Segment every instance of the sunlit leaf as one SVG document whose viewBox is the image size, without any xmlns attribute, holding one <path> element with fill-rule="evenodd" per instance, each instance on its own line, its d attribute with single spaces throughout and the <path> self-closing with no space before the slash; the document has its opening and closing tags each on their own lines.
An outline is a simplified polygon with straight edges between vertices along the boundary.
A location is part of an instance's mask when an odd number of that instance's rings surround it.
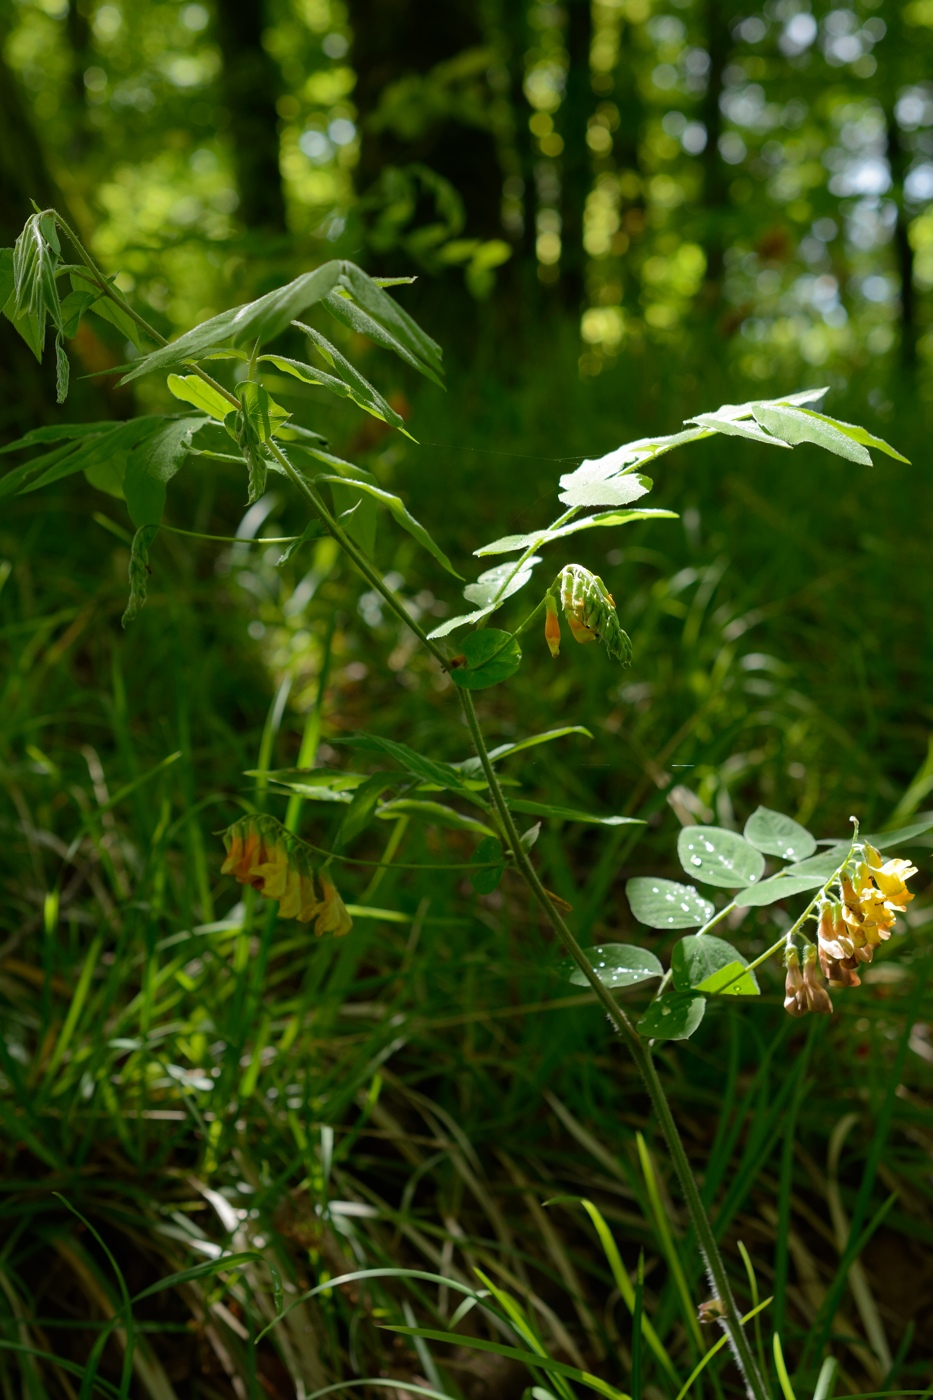
<svg viewBox="0 0 933 1400">
<path fill-rule="evenodd" d="M 479 557 L 518 551 L 532 547 L 536 548 L 586 529 L 619 526 L 641 520 L 654 518 L 675 519 L 680 518 L 676 512 L 658 508 L 643 508 L 630 511 L 612 511 L 578 519 L 558 528 L 520 535 L 509 535 L 475 550 L 474 554 Z"/>
<path fill-rule="evenodd" d="M 798 861 L 811 855 L 816 849 L 816 840 L 805 828 L 791 818 L 781 813 L 759 806 L 746 823 L 743 834 L 745 839 L 762 852 L 787 860 Z"/>
<path fill-rule="evenodd" d="M 741 888 L 759 881 L 765 867 L 764 856 L 741 836 L 722 828 L 695 825 L 682 828 L 678 837 L 678 855 L 682 866 L 686 872 L 702 882 L 728 888 Z"/>
<path fill-rule="evenodd" d="M 219 422 L 223 422 L 232 409 L 231 403 L 220 392 L 197 375 L 180 376 L 171 373 L 167 378 L 167 386 L 174 397 L 199 409 Z"/>
<path fill-rule="evenodd" d="M 797 875 L 782 873 L 740 891 L 734 896 L 738 908 L 764 907 L 807 890 L 819 888 L 829 876 L 823 874 Z"/>
<path fill-rule="evenodd" d="M 752 412 L 757 421 L 771 433 L 790 444 L 813 443 L 837 455 L 862 464 L 872 465 L 871 457 L 865 447 L 844 433 L 829 420 L 803 409 L 784 405 L 770 406 L 763 404 L 752 404 Z"/>
<path fill-rule="evenodd" d="M 464 786 L 462 777 L 453 766 L 426 757 L 403 743 L 368 733 L 358 733 L 335 741 L 359 751 L 370 752 L 385 755 L 423 781 L 445 788 L 456 790 Z"/>
<path fill-rule="evenodd" d="M 650 478 L 634 473 L 609 480 L 576 483 L 560 493 L 559 499 L 564 505 L 573 507 L 622 506 L 634 501 L 648 492 L 653 484 Z"/>
<path fill-rule="evenodd" d="M 664 969 L 657 957 L 648 950 L 631 945 L 611 944 L 591 947 L 585 951 L 601 983 L 609 987 L 619 987 L 631 985 L 663 976 Z M 588 986 L 589 982 L 577 965 L 568 960 L 562 965 L 569 981 L 575 985 Z"/>
<path fill-rule="evenodd" d="M 700 895 L 693 887 L 664 879 L 647 877 L 635 877 L 627 881 L 626 893 L 633 915 L 642 924 L 658 929 L 695 927 L 707 923 L 715 911 L 714 905 Z"/>
</svg>

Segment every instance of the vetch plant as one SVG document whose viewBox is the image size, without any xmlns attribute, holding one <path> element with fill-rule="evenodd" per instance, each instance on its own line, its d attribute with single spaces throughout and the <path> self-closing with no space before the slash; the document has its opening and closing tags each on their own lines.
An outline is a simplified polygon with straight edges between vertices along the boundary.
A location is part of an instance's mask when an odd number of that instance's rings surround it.
<svg viewBox="0 0 933 1400">
<path fill-rule="evenodd" d="M 647 878 L 629 880 L 627 893 L 635 919 L 653 930 L 691 930 L 677 943 L 666 971 L 651 949 L 617 944 L 583 950 L 565 916 L 569 908 L 544 887 L 532 855 L 536 829 L 520 834 L 517 815 L 620 825 L 636 818 L 593 815 L 508 795 L 495 766 L 504 756 L 581 730 L 573 725 L 489 749 L 472 693 L 507 681 L 525 661 L 519 639 L 543 611 L 546 648 L 559 660 L 562 615 L 577 643 L 601 643 L 621 666 L 631 663 L 632 645 L 604 581 L 576 563 L 563 563 L 531 612 L 511 630 L 489 626 L 490 618 L 533 582 L 544 551 L 587 529 L 615 529 L 676 513 L 639 505 L 653 484 L 643 470 L 672 450 L 704 439 L 738 437 L 784 451 L 810 442 L 861 466 L 871 466 L 870 448 L 905 462 L 896 450 L 859 426 L 835 420 L 814 407 L 826 391 L 815 389 L 702 413 L 673 434 L 631 442 L 560 477 L 560 513 L 550 525 L 480 546 L 476 556 L 515 556 L 488 568 L 462 590 L 469 609 L 427 633 L 376 567 L 372 555 L 376 512 L 383 511 L 451 576 L 460 577 L 447 555 L 399 496 L 383 488 L 373 474 L 331 453 L 313 425 L 296 422 L 262 383 L 269 369 L 342 396 L 401 432 L 405 424 L 383 396 L 307 316 L 324 311 L 344 328 L 366 337 L 439 385 L 442 381 L 441 351 L 386 291 L 387 284 L 346 261 L 332 261 L 255 300 L 217 315 L 168 344 L 128 301 L 54 209 L 31 215 L 14 249 L 0 250 L 0 306 L 40 361 L 49 326 L 54 334 L 59 402 L 68 394 L 68 360 L 63 345 L 88 314 L 112 321 L 140 350 L 121 382 L 159 374 L 183 411 L 116 422 L 41 426 L 2 450 L 23 457 L 0 481 L 0 497 L 31 491 L 78 472 L 125 501 L 134 529 L 125 626 L 142 608 L 169 483 L 182 468 L 209 463 L 241 472 L 249 503 L 263 495 L 270 472 L 286 480 L 308 506 L 308 524 L 282 557 L 327 533 L 370 588 L 405 625 L 453 682 L 476 754 L 456 763 L 442 762 L 395 738 L 358 733 L 345 741 L 352 752 L 392 764 L 374 773 L 322 768 L 266 775 L 275 792 L 341 804 L 341 822 L 329 848 L 319 849 L 252 809 L 225 834 L 225 872 L 277 903 L 280 916 L 311 924 L 317 934 L 346 934 L 352 921 L 328 871 L 376 816 L 402 815 L 475 833 L 479 840 L 470 870 L 475 889 L 489 893 L 509 869 L 522 879 L 563 948 L 572 981 L 590 988 L 640 1070 L 688 1209 L 713 1292 L 702 1318 L 719 1322 L 753 1400 L 770 1400 L 763 1359 L 746 1334 L 722 1257 L 651 1053 L 654 1041 L 689 1038 L 701 1023 L 710 997 L 759 995 L 756 972 L 770 957 L 785 956 L 787 1010 L 830 1012 L 829 991 L 852 988 L 911 897 L 904 883 L 915 871 L 903 858 L 882 855 L 933 826 L 929 821 L 896 832 L 829 841 L 821 851 L 812 835 L 786 815 L 758 808 L 740 834 L 714 826 L 682 829 L 676 851 L 687 875 L 723 898 L 720 907 L 692 884 Z M 807 893 L 809 900 L 789 930 L 752 963 L 720 934 L 726 921 L 736 929 L 744 911 Z M 640 1017 L 632 1016 L 615 993 L 656 980 L 657 993 Z M 620 1265 L 617 1283 L 624 1298 L 632 1289 Z M 569 1369 L 551 1361 L 542 1368 L 554 1375 Z M 540 644 L 533 665 L 550 665 Z M 308 360 L 288 354 L 303 341 Z M 641 1319 L 641 1282 L 632 1304 Z M 62 242 L 73 248 L 76 261 L 66 261 Z"/>
</svg>

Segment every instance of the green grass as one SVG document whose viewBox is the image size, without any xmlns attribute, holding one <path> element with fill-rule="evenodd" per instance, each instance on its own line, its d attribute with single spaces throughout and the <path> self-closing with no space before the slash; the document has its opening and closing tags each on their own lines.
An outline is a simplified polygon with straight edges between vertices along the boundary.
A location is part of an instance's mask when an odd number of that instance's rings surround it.
<svg viewBox="0 0 933 1400">
<path fill-rule="evenodd" d="M 644 1309 L 681 1384 L 717 1334 L 693 1321 L 707 1285 L 637 1080 L 586 993 L 558 979 L 557 955 L 518 883 L 478 900 L 463 874 L 476 839 L 416 823 L 376 825 L 339 870 L 344 899 L 394 916 L 359 917 L 345 941 L 319 943 L 220 876 L 220 831 L 249 800 L 284 818 L 287 800 L 245 772 L 311 761 L 347 764 L 338 740 L 360 728 L 406 740 L 443 759 L 469 754 L 449 690 L 373 608 L 326 545 L 309 546 L 279 571 L 280 546 L 213 545 L 163 533 L 154 550 L 150 601 L 131 631 L 120 633 L 128 553 L 121 505 L 82 486 L 10 505 L 0 525 L 0 558 L 11 565 L 0 598 L 2 1153 L 0 1201 L 0 1385 L 4 1396 L 78 1395 L 100 1333 L 99 1392 L 160 1397 L 292 1396 L 376 1376 L 464 1397 L 587 1392 L 499 1356 L 387 1331 L 384 1324 L 445 1332 L 477 1269 L 519 1301 L 534 1329 L 523 1333 L 475 1307 L 459 1327 L 465 1337 L 526 1351 L 537 1333 L 553 1359 L 630 1391 L 633 1324 L 590 1216 L 568 1197 L 593 1201 L 613 1234 L 630 1280 L 645 1249 Z M 658 463 L 654 501 L 685 516 L 578 545 L 571 556 L 603 573 L 637 649 L 628 673 L 567 643 L 557 664 L 531 634 L 516 683 L 483 694 L 481 710 L 493 743 L 572 722 L 594 730 L 506 761 L 525 796 L 648 818 L 645 829 L 544 828 L 535 851 L 549 887 L 571 902 L 584 940 L 666 941 L 634 926 L 621 889 L 631 873 L 675 874 L 677 814 L 740 824 L 759 801 L 790 811 L 823 835 L 840 834 L 853 810 L 872 826 L 931 804 L 923 780 L 902 797 L 926 757 L 931 711 L 929 505 L 923 413 L 905 399 L 878 428 L 919 465 L 859 468 L 798 449 L 788 464 L 741 444 L 696 448 Z M 778 972 L 764 971 L 762 1005 L 712 1013 L 693 1041 L 660 1051 L 666 1082 L 746 1311 L 753 1305 L 740 1239 L 757 1275 L 764 1351 L 778 1325 L 798 1400 L 812 1394 L 827 1340 L 840 1363 L 835 1393 L 925 1388 L 930 1373 L 931 1081 L 924 898 L 916 900 L 909 938 L 887 944 L 872 981 L 844 999 L 832 1024 L 798 1025 L 781 1012 Z M 592 455 L 745 391 L 715 381 L 690 389 L 677 363 L 636 362 L 581 386 L 570 348 L 557 344 L 543 363 L 502 384 L 480 367 L 414 399 L 420 447 L 377 441 L 367 461 L 404 495 L 463 571 L 483 540 L 549 519 L 559 456 Z M 242 516 L 243 482 L 192 476 L 169 503 L 171 524 L 231 536 Z M 419 608 L 458 604 L 455 589 L 385 523 L 378 554 Z M 253 1339 L 274 1318 L 274 1268 L 289 1304 L 325 1279 L 369 1269 L 444 1274 L 451 1287 L 390 1273 L 302 1301 L 255 1346 Z M 336 821 L 324 804 L 291 809 L 306 839 L 329 848 Z M 751 911 L 736 938 L 750 956 L 774 939 L 774 910 Z M 721 1351 L 690 1394 L 738 1394 L 737 1375 Z M 639 1358 L 648 1398 L 678 1393 L 654 1348 Z M 256 531 L 287 536 L 303 522 L 281 494 Z M 854 380 L 829 411 L 856 419 L 865 387 Z M 862 1275 L 839 1268 L 848 1229 L 856 1239 Z M 358 425 L 334 417 L 331 431 L 344 450 Z M 645 1133 L 657 1181 L 642 1173 L 637 1133 Z M 918 847 L 917 890 L 929 887 L 928 848 Z M 125 1300 L 186 1272 L 175 1284 L 128 1307 Z M 250 1256 L 220 1272 L 218 1250 Z"/>
</svg>

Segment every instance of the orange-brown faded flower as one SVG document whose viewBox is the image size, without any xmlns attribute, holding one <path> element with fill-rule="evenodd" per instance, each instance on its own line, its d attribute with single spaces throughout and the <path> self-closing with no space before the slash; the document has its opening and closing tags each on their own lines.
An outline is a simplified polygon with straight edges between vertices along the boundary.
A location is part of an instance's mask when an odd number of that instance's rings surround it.
<svg viewBox="0 0 933 1400">
<path fill-rule="evenodd" d="M 274 820 L 263 817 L 248 817 L 240 820 L 223 834 L 227 854 L 221 873 L 231 874 L 241 883 L 252 887 L 265 898 L 278 901 L 280 916 L 308 923 L 315 920 L 315 931 L 318 936 L 328 933 L 339 936 L 351 930 L 352 922 L 331 880 L 323 872 L 318 875 L 322 893 L 317 892 L 314 872 L 306 854 Z"/>
<path fill-rule="evenodd" d="M 557 602 L 549 593 L 545 600 L 546 611 L 545 628 L 545 638 L 551 655 L 554 659 L 559 655 L 561 636 Z"/>
<path fill-rule="evenodd" d="M 792 1015 L 798 1017 L 810 1012 L 822 1014 L 832 1014 L 832 1003 L 826 990 L 818 980 L 817 965 L 817 949 L 809 944 L 804 950 L 802 971 L 800 958 L 795 948 L 789 947 L 785 954 L 786 975 L 784 1007 Z"/>
<path fill-rule="evenodd" d="M 856 970 L 860 961 L 870 961 L 871 951 L 865 947 L 857 948 L 839 905 L 825 904 L 821 911 L 818 927 L 818 951 L 821 968 L 831 988 L 860 986 L 860 979 Z"/>
<path fill-rule="evenodd" d="M 334 936 L 341 936 L 349 931 L 352 926 L 352 921 L 339 894 L 327 875 L 321 871 L 320 878 L 323 896 L 315 925 L 315 931 L 318 936 L 331 932 Z"/>
</svg>

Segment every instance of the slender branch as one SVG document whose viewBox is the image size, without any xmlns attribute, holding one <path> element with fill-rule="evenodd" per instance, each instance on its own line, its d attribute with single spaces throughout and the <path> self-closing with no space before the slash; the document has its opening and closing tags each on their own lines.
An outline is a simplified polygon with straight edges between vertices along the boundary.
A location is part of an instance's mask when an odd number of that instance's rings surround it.
<svg viewBox="0 0 933 1400">
<path fill-rule="evenodd" d="M 681 1186 L 702 1253 L 714 1287 L 724 1310 L 724 1323 L 737 1361 L 753 1400 L 768 1400 L 768 1392 L 743 1328 L 717 1242 L 652 1056 L 628 1017 L 596 973 L 581 946 L 548 895 L 520 841 L 516 827 L 487 750 L 470 692 L 460 689 L 460 697 L 467 723 L 501 822 L 519 871 L 564 947 L 586 979 L 641 1072 Z"/>
</svg>

